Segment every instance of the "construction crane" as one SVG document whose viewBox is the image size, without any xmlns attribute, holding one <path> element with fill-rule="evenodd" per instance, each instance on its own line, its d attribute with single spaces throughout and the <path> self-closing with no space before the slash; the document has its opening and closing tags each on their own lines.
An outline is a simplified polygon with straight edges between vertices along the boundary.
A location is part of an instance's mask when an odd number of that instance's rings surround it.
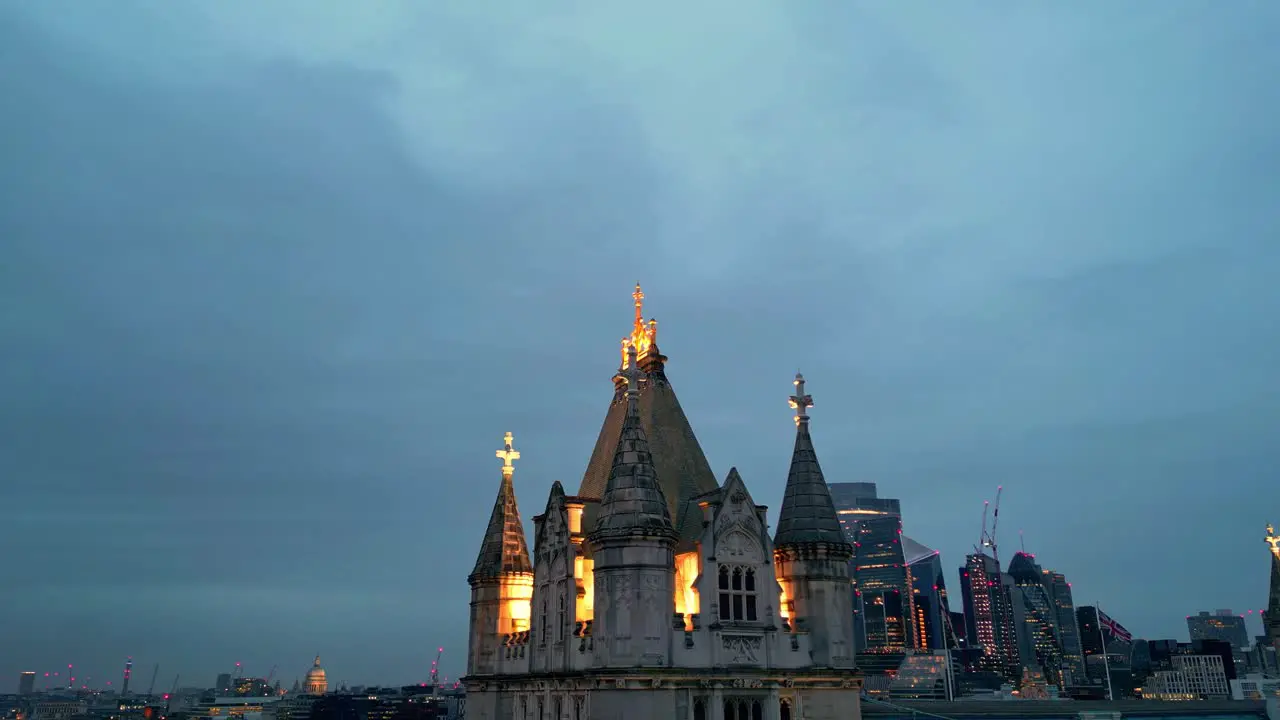
<svg viewBox="0 0 1280 720">
<path fill-rule="evenodd" d="M 154 667 L 152 676 L 147 694 L 148 698 L 153 695 L 157 674 L 158 676 L 159 663 L 156 663 Z"/>
<path fill-rule="evenodd" d="M 274 677 L 277 671 L 278 665 L 274 665 L 271 669 L 269 673 L 265 678 L 264 683 L 269 685 Z"/>
<path fill-rule="evenodd" d="M 999 567 L 999 562 L 997 538 L 997 532 L 1000 503 L 1003 487 L 998 486 L 994 504 L 990 529 L 987 528 L 987 513 L 990 502 L 984 500 L 983 520 L 979 546 L 974 546 L 979 554 L 985 554 L 985 549 L 990 548 L 992 558 L 996 561 L 997 567 Z"/>
<path fill-rule="evenodd" d="M 443 647 L 439 647 L 436 658 L 433 661 L 431 665 L 430 676 L 430 684 L 434 692 L 439 683 L 439 664 L 443 651 Z"/>
</svg>

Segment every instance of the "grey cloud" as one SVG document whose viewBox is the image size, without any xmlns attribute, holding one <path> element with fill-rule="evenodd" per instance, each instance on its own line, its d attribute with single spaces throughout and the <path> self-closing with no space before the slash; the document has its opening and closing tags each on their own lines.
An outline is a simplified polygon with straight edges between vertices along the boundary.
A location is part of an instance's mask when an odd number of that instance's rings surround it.
<svg viewBox="0 0 1280 720">
<path fill-rule="evenodd" d="M 907 507 L 907 530 L 957 567 L 976 534 L 982 499 L 1005 484 L 1005 547 L 1024 526 L 1029 548 L 1140 634 L 1182 635 L 1181 617 L 1194 609 L 1261 604 L 1266 580 L 1257 532 L 1277 498 L 1267 478 L 1275 394 L 1275 156 L 1275 9 L 1263 1 L 1233 9 L 1167 2 L 1158 13 L 1117 15 L 1107 3 L 930 10 L 867 2 L 815 9 L 762 1 L 724 11 L 591 8 L 501 14 L 472 6 L 433 10 L 389 2 L 356 17 L 289 1 L 251 7 L 125 1 L 70 13 L 8 8 L 0 25 L 1 94 L 16 111 L 0 117 L 0 397 L 0 503 L 21 508 L 0 537 L 22 560 L 23 582 L 0 588 L 0 602 L 31 622 L 10 635 L 31 654 L 0 662 L 0 678 L 67 660 L 114 674 L 119 656 L 153 657 L 201 684 L 236 659 L 261 669 L 323 654 L 336 680 L 410 682 L 425 674 L 431 648 L 446 645 L 446 670 L 462 667 L 467 574 L 497 482 L 490 462 L 502 430 L 514 430 L 524 456 L 516 477 L 526 519 L 540 509 L 552 479 L 576 486 L 604 411 L 633 281 L 644 281 L 676 388 L 718 475 L 737 464 L 757 501 L 778 505 L 791 441 L 786 383 L 798 368 L 811 379 L 815 438 L 830 480 L 875 480 Z M 1152 539 L 1208 506 L 1180 545 L 1161 552 Z M 1186 566 L 1211 567 L 1221 585 L 1184 583 Z"/>
</svg>

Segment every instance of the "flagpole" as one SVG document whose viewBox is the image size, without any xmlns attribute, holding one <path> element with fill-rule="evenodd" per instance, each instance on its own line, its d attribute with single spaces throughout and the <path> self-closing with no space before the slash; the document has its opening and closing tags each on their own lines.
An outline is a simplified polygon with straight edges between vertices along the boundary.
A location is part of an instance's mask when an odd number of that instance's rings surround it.
<svg viewBox="0 0 1280 720">
<path fill-rule="evenodd" d="M 1109 668 L 1109 663 L 1106 645 L 1105 637 L 1102 631 L 1102 622 L 1101 620 L 1102 614 L 1099 603 L 1095 603 L 1095 618 L 1101 646 L 1101 650 L 1104 658 L 1104 671 L 1106 676 L 1107 690 L 1107 697 L 1108 701 L 1114 701 L 1112 683 Z"/>
</svg>

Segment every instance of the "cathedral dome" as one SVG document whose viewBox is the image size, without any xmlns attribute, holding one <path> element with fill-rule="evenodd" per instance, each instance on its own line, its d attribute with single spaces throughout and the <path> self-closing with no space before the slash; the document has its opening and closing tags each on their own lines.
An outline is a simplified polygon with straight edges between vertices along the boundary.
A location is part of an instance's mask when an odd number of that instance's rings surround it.
<svg viewBox="0 0 1280 720">
<path fill-rule="evenodd" d="M 306 674 L 305 683 L 306 691 L 310 694 L 317 695 L 324 694 L 327 690 L 327 679 L 325 671 L 320 664 L 320 657 L 317 655 L 314 661 L 313 666 Z"/>
</svg>

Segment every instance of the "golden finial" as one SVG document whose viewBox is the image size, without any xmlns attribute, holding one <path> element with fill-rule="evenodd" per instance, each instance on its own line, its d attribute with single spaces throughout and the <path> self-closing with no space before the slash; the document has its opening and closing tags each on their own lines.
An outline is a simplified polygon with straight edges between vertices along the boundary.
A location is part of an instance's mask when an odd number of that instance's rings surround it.
<svg viewBox="0 0 1280 720">
<path fill-rule="evenodd" d="M 793 384 L 795 387 L 795 394 L 789 397 L 789 406 L 795 410 L 795 421 L 798 426 L 803 423 L 807 423 L 809 418 L 806 412 L 808 408 L 813 407 L 814 404 L 811 396 L 805 393 L 805 381 L 802 374 L 797 372 Z"/>
<path fill-rule="evenodd" d="M 1272 553 L 1279 557 L 1280 557 L 1280 536 L 1276 536 L 1273 526 L 1269 523 L 1266 528 L 1267 535 L 1264 540 L 1269 544 Z"/>
<path fill-rule="evenodd" d="M 628 338 L 624 339 L 623 362 L 621 366 L 625 369 L 628 365 L 627 354 L 625 347 L 628 343 L 635 348 L 637 357 L 645 357 L 656 337 L 657 323 L 655 319 L 651 319 L 646 323 L 643 317 L 643 302 L 646 297 L 638 282 L 632 295 L 634 302 L 635 316 L 632 330 Z"/>
<path fill-rule="evenodd" d="M 503 460 L 502 472 L 504 479 L 509 479 L 512 475 L 514 471 L 513 461 L 521 458 L 520 452 L 513 449 L 513 434 L 507 431 L 504 436 L 504 449 L 496 450 L 496 457 Z"/>
</svg>

